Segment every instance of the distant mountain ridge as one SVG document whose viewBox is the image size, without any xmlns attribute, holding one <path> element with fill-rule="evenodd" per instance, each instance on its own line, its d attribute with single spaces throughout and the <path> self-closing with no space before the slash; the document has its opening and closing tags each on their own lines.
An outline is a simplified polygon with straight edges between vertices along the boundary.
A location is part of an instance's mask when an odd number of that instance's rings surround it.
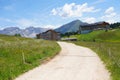
<svg viewBox="0 0 120 80">
<path fill-rule="evenodd" d="M 24 28 L 26 29 L 21 29 L 17 27 L 9 27 L 7 28 L 6 28 L 2 30 L 0 30 L 0 34 L 5 34 L 10 35 L 21 34 L 21 36 L 26 37 L 32 37 L 30 38 L 35 37 L 36 37 L 36 34 L 44 32 L 49 29 L 47 28 L 41 28 L 37 27 L 39 28 L 32 27 Z"/>
<path fill-rule="evenodd" d="M 54 30 L 56 31 L 64 34 L 64 33 L 69 32 L 75 32 L 79 30 L 79 26 L 81 25 L 85 25 L 89 23 L 87 23 L 83 22 L 79 20 L 75 20 L 62 26 Z"/>
<path fill-rule="evenodd" d="M 21 34 L 21 36 L 26 37 L 31 37 L 32 38 L 37 36 L 35 35 L 46 31 L 50 29 L 46 28 L 42 28 L 38 27 L 37 28 L 33 27 L 29 27 L 24 29 L 21 29 L 17 27 L 8 27 L 10 28 L 6 28 L 2 30 L 0 30 L 0 34 L 5 34 L 10 35 Z M 63 34 L 67 32 L 77 32 L 79 30 L 80 24 L 82 26 L 83 25 L 87 25 L 88 23 L 80 21 L 81 20 L 75 20 L 73 21 L 68 23 L 63 25 L 64 26 L 61 26 L 58 28 L 54 30 Z M 95 24 L 94 22 L 93 24 Z"/>
</svg>

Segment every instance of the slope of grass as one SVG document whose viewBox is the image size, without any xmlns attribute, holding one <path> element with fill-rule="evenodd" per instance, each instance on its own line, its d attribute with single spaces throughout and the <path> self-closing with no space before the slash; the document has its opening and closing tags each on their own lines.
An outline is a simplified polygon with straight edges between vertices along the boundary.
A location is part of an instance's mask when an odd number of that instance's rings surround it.
<svg viewBox="0 0 120 80">
<path fill-rule="evenodd" d="M 99 30 L 101 31 L 94 31 L 87 34 L 81 34 L 73 35 L 69 36 L 72 38 L 76 38 L 80 41 L 93 41 L 96 37 L 97 36 L 100 34 L 106 32 L 103 30 Z"/>
<path fill-rule="evenodd" d="M 105 64 L 108 70 L 111 72 L 111 76 L 112 80 L 120 80 L 120 42 L 83 42 L 77 41 L 79 42 L 74 42 L 75 44 L 83 46 L 90 48 L 96 52 L 100 57 Z"/>
<path fill-rule="evenodd" d="M 120 29 L 116 29 L 106 32 L 103 33 L 98 35 L 96 38 L 96 39 L 108 42 L 120 42 Z"/>
<path fill-rule="evenodd" d="M 50 58 L 54 56 L 60 51 L 60 47 L 59 46 L 56 42 L 52 41 L 46 41 L 34 39 L 25 38 L 17 37 L 12 36 L 0 35 L 0 80 L 12 80 L 16 77 L 22 73 L 23 73 L 39 65 L 45 60 Z"/>
<path fill-rule="evenodd" d="M 86 34 L 81 34 L 69 36 L 72 38 L 76 38 L 80 41 L 91 41 L 104 42 L 104 41 L 111 42 L 120 42 L 120 29 L 115 29 L 117 30 L 110 30 L 107 32 L 106 32 L 103 30 L 98 31 L 94 31 L 90 33 Z"/>
</svg>

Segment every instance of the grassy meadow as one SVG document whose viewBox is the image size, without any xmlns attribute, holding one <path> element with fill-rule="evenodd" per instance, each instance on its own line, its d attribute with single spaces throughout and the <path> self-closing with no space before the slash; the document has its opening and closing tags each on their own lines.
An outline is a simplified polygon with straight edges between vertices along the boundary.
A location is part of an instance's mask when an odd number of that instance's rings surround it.
<svg viewBox="0 0 120 80">
<path fill-rule="evenodd" d="M 0 80 L 12 80 L 14 79 L 22 73 L 23 73 L 39 65 L 44 61 L 51 58 L 57 54 L 60 50 L 60 48 L 58 44 L 56 42 L 52 41 L 48 41 L 33 39 L 19 37 L 3 35 L 0 35 Z"/>
<path fill-rule="evenodd" d="M 111 72 L 111 76 L 112 80 L 120 80 L 120 29 L 113 29 L 115 30 L 111 30 L 107 32 L 103 31 L 104 30 L 98 31 L 94 31 L 90 33 L 86 34 L 76 35 L 69 36 L 72 37 L 74 37 L 78 39 L 78 41 L 74 42 L 72 42 L 78 45 L 87 47 L 91 49 L 97 53 L 100 57 L 101 59 L 105 64 L 107 69 Z"/>
</svg>

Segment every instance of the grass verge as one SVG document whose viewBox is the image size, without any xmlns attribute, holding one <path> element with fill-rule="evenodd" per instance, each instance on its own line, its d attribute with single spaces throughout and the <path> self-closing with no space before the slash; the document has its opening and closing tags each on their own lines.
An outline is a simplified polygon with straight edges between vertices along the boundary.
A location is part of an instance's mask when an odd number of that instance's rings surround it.
<svg viewBox="0 0 120 80">
<path fill-rule="evenodd" d="M 0 35 L 0 80 L 12 80 L 14 79 L 21 74 L 39 65 L 45 60 L 54 56 L 60 51 L 60 47 L 59 46 L 56 42 L 52 41 L 48 41 L 32 39 L 26 38 L 16 37 L 12 36 Z"/>
</svg>

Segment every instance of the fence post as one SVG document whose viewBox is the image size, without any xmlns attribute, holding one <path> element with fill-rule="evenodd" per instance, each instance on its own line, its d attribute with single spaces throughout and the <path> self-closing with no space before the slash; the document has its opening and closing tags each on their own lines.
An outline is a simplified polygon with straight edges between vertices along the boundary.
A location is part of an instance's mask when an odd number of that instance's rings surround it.
<svg viewBox="0 0 120 80">
<path fill-rule="evenodd" d="M 109 57 L 113 57 L 111 55 L 111 51 L 109 47 L 108 51 Z"/>
<path fill-rule="evenodd" d="M 24 65 L 25 63 L 25 59 L 24 52 L 22 52 L 22 57 Z"/>
</svg>

